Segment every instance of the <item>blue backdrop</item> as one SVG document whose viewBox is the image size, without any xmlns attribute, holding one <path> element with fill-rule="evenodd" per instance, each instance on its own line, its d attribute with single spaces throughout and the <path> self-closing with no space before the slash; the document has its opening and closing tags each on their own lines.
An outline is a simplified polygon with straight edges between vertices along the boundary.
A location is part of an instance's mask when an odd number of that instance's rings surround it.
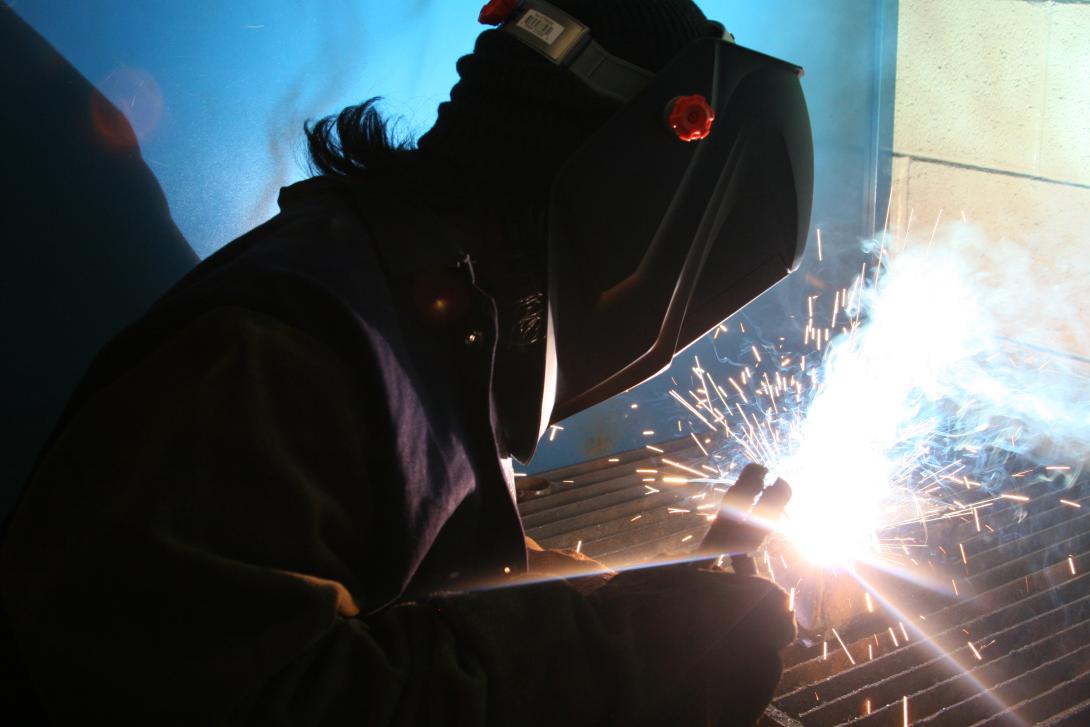
<svg viewBox="0 0 1090 727">
<path fill-rule="evenodd" d="M 424 0 L 380 4 L 371 0 L 236 0 L 227 4 L 219 0 L 85 0 L 18 0 L 8 3 L 126 115 L 137 133 L 143 156 L 163 187 L 175 223 L 201 258 L 273 214 L 278 188 L 306 176 L 301 124 L 378 94 L 386 98 L 385 112 L 402 120 L 402 132 L 415 136 L 429 127 L 456 78 L 454 66 L 482 28 L 475 21 L 480 2 Z M 883 211 L 889 174 L 885 167 L 892 96 L 892 42 L 895 37 L 896 0 L 706 0 L 699 5 L 734 32 L 739 43 L 805 66 L 804 84 L 815 130 L 817 165 L 815 220 L 850 258 L 858 237 L 868 234 Z M 668 430 L 676 416 L 660 407 L 629 408 L 633 400 L 660 401 L 666 388 L 661 382 L 568 421 L 557 438 L 544 443 L 532 467 L 538 470 L 642 445 L 644 429 Z M 767 319 L 781 320 L 793 293 L 777 291 L 743 312 L 758 325 Z M 94 349 L 71 352 L 72 365 L 49 386 L 65 392 Z M 6 453 L 14 479 L 28 467 L 35 447 L 24 441 L 15 453 Z M 738 338 L 729 344 L 742 351 L 747 343 Z M 59 407 L 52 399 L 37 406 Z"/>
</svg>

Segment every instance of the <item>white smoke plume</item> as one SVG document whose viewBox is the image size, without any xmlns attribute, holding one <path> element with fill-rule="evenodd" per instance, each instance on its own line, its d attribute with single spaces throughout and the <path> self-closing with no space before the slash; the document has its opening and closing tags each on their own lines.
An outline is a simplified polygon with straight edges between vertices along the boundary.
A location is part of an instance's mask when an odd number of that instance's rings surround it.
<svg viewBox="0 0 1090 727">
<path fill-rule="evenodd" d="M 1027 246 L 1008 240 L 993 241 L 972 225 L 960 223 L 945 227 L 936 238 L 899 242 L 888 237 L 871 245 L 883 262 L 879 276 L 869 272 L 855 287 L 847 309 L 851 328 L 831 339 L 819 368 L 811 373 L 812 393 L 799 404 L 775 469 L 793 484 L 795 492 L 789 511 L 788 532 L 820 558 L 850 558 L 875 545 L 881 529 L 940 505 L 950 484 L 959 481 L 997 493 L 1012 483 L 1003 465 L 1012 453 L 1045 464 L 1056 460 L 1077 468 L 1090 452 L 1090 362 L 1070 349 L 1087 342 L 1085 322 L 1067 314 L 1085 281 L 1042 274 Z"/>
</svg>

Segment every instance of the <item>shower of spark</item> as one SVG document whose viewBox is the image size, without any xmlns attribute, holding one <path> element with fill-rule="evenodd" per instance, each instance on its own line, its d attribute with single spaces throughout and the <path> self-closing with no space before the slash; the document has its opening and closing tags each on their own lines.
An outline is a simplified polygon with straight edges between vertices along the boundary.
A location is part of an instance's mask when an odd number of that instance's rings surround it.
<svg viewBox="0 0 1090 727">
<path fill-rule="evenodd" d="M 1090 452 L 1090 361 L 1064 353 L 1065 341 L 1087 340 L 1082 323 L 1063 316 L 1070 283 L 1038 279 L 1023 246 L 989 240 L 967 223 L 948 225 L 941 235 L 938 219 L 928 241 L 896 240 L 887 234 L 866 246 L 873 255 L 851 281 L 820 280 L 821 286 L 806 298 L 799 340 L 767 341 L 739 326 L 741 340 L 729 335 L 735 369 L 720 370 L 695 358 L 690 387 L 669 392 L 704 441 L 700 449 L 721 474 L 703 478 L 723 492 L 729 473 L 748 461 L 761 463 L 792 485 L 793 495 L 782 520 L 764 523 L 776 533 L 753 561 L 763 565 L 763 574 L 790 590 L 790 604 L 810 644 L 822 643 L 822 659 L 828 659 L 830 633 L 851 666 L 858 657 L 834 626 L 845 617 L 830 604 L 861 586 L 867 613 L 874 614 L 876 597 L 884 613 L 898 618 L 899 634 L 890 626 L 887 634 L 894 650 L 910 641 L 903 608 L 866 579 L 858 566 L 879 567 L 957 599 L 966 597 L 955 578 L 935 577 L 953 562 L 967 568 L 971 557 L 960 542 L 952 553 L 930 535 L 951 519 L 978 533 L 990 528 L 989 515 L 1000 500 L 1022 506 L 1032 498 L 1019 492 L 1030 477 L 1074 481 L 1070 466 L 1044 460 L 1059 453 L 1081 463 Z M 917 624 L 914 629 L 940 658 L 954 664 L 983 695 L 990 692 L 972 671 L 972 664 L 984 661 L 986 644 L 967 640 L 968 660 L 956 646 L 926 635 Z M 1015 456 L 1042 466 L 1013 473 L 1007 463 Z M 695 467 L 663 459 L 663 464 L 694 474 Z M 879 643 L 877 632 L 866 648 L 868 661 Z M 907 695 L 900 706 L 905 725 L 910 721 Z M 713 342 L 729 331 L 725 324 L 712 333 Z M 835 577 L 842 572 L 850 576 L 847 589 Z M 1073 556 L 1063 565 L 1076 576 Z M 933 553 L 947 558 L 935 569 Z"/>
<path fill-rule="evenodd" d="M 785 531 L 807 556 L 825 563 L 839 563 L 881 554 L 881 527 L 908 520 L 934 510 L 937 499 L 918 486 L 934 481 L 953 454 L 951 444 L 961 432 L 950 431 L 938 385 L 981 350 L 979 336 L 987 336 L 987 316 L 978 306 L 963 269 L 947 263 L 935 264 L 929 257 L 906 254 L 894 260 L 879 252 L 887 266 L 875 285 L 866 288 L 862 271 L 845 309 L 852 319 L 836 338 L 828 339 L 823 358 L 813 370 L 810 393 L 792 412 L 791 436 L 776 453 L 770 465 L 795 487 Z"/>
<path fill-rule="evenodd" d="M 1045 483 L 1053 489 L 1073 486 L 1090 449 L 1090 360 L 1066 352 L 1072 342 L 1090 340 L 1082 322 L 1064 315 L 1067 299 L 1082 281 L 1042 280 L 1024 246 L 988 239 L 965 221 L 928 227 L 931 237 L 920 241 L 884 235 L 864 247 L 871 254 L 852 276 L 796 276 L 814 286 L 794 318 L 801 321 L 797 335 L 770 340 L 756 326 L 726 321 L 709 334 L 715 359 L 692 357 L 691 375 L 679 373 L 689 362 L 676 358 L 668 397 L 684 449 L 646 444 L 647 457 L 634 472 L 647 498 L 678 489 L 685 497 L 664 504 L 664 515 L 678 522 L 717 521 L 717 514 L 749 504 L 729 489 L 743 465 L 753 461 L 768 466 L 767 485 L 782 477 L 794 492 L 783 518 L 762 523 L 775 534 L 751 558 L 741 555 L 754 547 L 724 540 L 685 551 L 693 532 L 679 533 L 676 549 L 635 568 L 678 560 L 710 560 L 748 573 L 754 570 L 783 587 L 800 628 L 802 646 L 848 667 L 921 643 L 989 698 L 998 700 L 974 668 L 1000 651 L 983 635 L 934 631 L 909 592 L 885 588 L 902 576 L 921 586 L 934 601 L 976 598 L 974 537 L 999 526 L 998 517 L 1025 517 Z M 748 513 L 729 512 L 730 520 L 758 519 L 779 509 L 761 499 L 782 496 L 783 488 L 767 487 Z M 1067 552 L 1058 567 L 1075 579 L 1086 567 Z M 1074 494 L 1056 500 L 1062 508 L 1081 509 L 1086 502 Z M 896 706 L 906 724 L 910 708 L 907 694 Z M 823 258 L 830 258 L 830 239 L 823 235 Z"/>
<path fill-rule="evenodd" d="M 939 240 L 937 223 L 928 241 L 896 240 L 887 235 L 868 244 L 872 257 L 846 286 L 834 290 L 830 283 L 806 298 L 800 340 L 771 342 L 749 338 L 737 344 L 745 359 L 739 370 L 712 371 L 696 360 L 689 395 L 670 391 L 698 429 L 718 431 L 728 439 L 718 450 L 721 462 L 758 461 L 791 483 L 794 494 L 779 530 L 798 552 L 818 564 L 846 566 L 857 561 L 902 564 L 927 543 L 927 521 L 969 514 L 980 530 L 981 509 L 992 503 L 1013 480 L 1003 465 L 1012 453 L 1040 455 L 1045 445 L 1062 445 L 1066 454 L 1081 455 L 1087 448 L 1084 434 L 1090 425 L 1090 383 L 1082 360 L 1056 353 L 1055 335 L 1063 285 L 1036 279 L 1023 248 L 1007 241 L 992 242 L 969 224 L 949 225 Z M 712 334 L 717 341 L 725 326 Z"/>
</svg>

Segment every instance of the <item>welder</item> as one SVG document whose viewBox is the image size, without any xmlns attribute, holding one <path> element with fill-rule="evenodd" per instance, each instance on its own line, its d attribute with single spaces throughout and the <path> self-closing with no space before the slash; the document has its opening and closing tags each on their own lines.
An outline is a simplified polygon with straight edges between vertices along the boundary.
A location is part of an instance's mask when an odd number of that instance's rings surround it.
<svg viewBox="0 0 1090 727">
<path fill-rule="evenodd" d="M 785 594 L 769 580 L 677 563 L 570 581 L 533 578 L 540 549 L 524 537 L 514 503 L 511 457 L 527 462 L 546 426 L 623 391 L 661 370 L 675 354 L 796 267 L 806 240 L 812 180 L 811 138 L 796 68 L 743 48 L 688 0 L 492 0 L 480 14 L 490 26 L 458 65 L 459 79 L 433 128 L 412 145 L 392 141 L 373 102 L 353 107 L 306 130 L 317 177 L 282 190 L 280 214 L 207 259 L 102 351 L 83 379 L 39 462 L 8 526 L 0 556 L 3 608 L 37 695 L 55 723 L 227 724 L 751 725 L 765 708 L 781 671 L 778 653 L 795 635 Z M 775 518 L 787 485 L 763 488 L 764 470 L 751 466 L 732 491 L 743 512 L 754 504 Z M 746 550 L 761 540 L 752 525 L 719 521 L 705 550 Z"/>
</svg>

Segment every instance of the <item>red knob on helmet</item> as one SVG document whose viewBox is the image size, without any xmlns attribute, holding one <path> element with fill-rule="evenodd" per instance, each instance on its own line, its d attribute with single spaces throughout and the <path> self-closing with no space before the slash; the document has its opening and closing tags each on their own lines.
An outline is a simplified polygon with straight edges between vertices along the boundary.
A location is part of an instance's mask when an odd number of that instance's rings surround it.
<svg viewBox="0 0 1090 727">
<path fill-rule="evenodd" d="M 482 24 L 497 26 L 508 20 L 511 16 L 521 5 L 521 0 L 490 0 L 482 9 L 479 16 L 479 22 Z"/>
<path fill-rule="evenodd" d="M 679 97 L 671 102 L 667 118 L 668 123 L 679 139 L 688 142 L 697 141 L 708 136 L 715 119 L 715 113 L 705 97 L 699 94 Z"/>
</svg>

